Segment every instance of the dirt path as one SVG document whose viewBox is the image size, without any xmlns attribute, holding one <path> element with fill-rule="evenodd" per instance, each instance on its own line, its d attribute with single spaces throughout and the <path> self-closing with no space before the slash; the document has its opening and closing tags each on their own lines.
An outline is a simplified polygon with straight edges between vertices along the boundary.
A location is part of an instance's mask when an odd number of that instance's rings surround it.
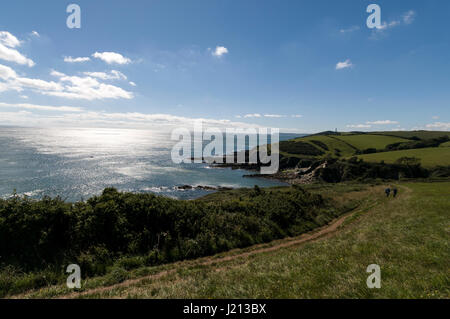
<svg viewBox="0 0 450 319">
<path fill-rule="evenodd" d="M 253 255 L 270 252 L 289 247 L 301 244 L 321 238 L 332 234 L 343 224 L 347 217 L 350 216 L 357 212 L 353 211 L 334 220 L 329 224 L 312 231 L 290 239 L 284 239 L 283 242 L 270 247 L 257 248 L 257 249 L 251 251 L 229 256 L 218 258 L 214 258 L 208 257 L 200 259 L 200 262 L 188 265 L 190 266 L 205 266 L 230 261 L 241 258 L 245 258 Z M 135 285 L 145 280 L 150 280 L 158 279 L 176 272 L 177 268 L 164 271 L 158 273 L 135 279 L 127 280 L 121 283 L 110 286 L 97 288 L 92 289 L 77 293 L 73 293 L 55 297 L 62 299 L 69 299 L 94 294 L 99 294 L 113 289 Z M 267 244 L 261 244 L 253 247 L 263 246 L 267 246 Z"/>
<path fill-rule="evenodd" d="M 204 257 L 194 261 L 182 261 L 172 264 L 172 266 L 180 265 L 181 266 L 206 266 L 248 257 L 253 255 L 276 251 L 280 249 L 299 245 L 333 235 L 345 221 L 349 217 L 357 213 L 362 211 L 359 207 L 357 209 L 341 216 L 328 224 L 312 231 L 301 235 L 297 237 L 287 238 L 281 240 L 282 242 L 274 244 L 273 246 L 267 247 L 268 243 L 253 246 L 253 250 L 223 257 Z M 145 280 L 154 280 L 177 272 L 178 267 L 174 267 L 174 269 L 164 270 L 158 273 L 134 279 L 130 279 L 118 284 L 104 287 L 95 288 L 80 292 L 74 292 L 69 294 L 57 296 L 54 298 L 65 299 L 70 299 L 95 294 L 100 294 L 118 288 L 133 286 Z M 398 187 L 403 190 L 399 197 L 408 197 L 412 193 L 410 189 L 404 186 Z M 364 208 L 364 211 L 370 212 L 373 205 Z M 26 294 L 19 296 L 12 296 L 12 298 L 24 298 Z M 234 253 L 232 251 L 227 253 Z"/>
</svg>

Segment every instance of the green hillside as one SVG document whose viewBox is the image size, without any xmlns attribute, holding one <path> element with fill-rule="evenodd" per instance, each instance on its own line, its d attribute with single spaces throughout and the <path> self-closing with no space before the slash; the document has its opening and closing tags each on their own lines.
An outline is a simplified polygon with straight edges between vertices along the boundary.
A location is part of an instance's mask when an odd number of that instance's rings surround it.
<svg viewBox="0 0 450 319">
<path fill-rule="evenodd" d="M 437 166 L 450 166 L 450 147 L 436 147 L 434 148 L 430 148 L 416 149 L 386 152 L 362 155 L 359 155 L 358 158 L 362 159 L 368 162 L 379 162 L 383 161 L 386 163 L 394 163 L 399 159 L 403 157 L 412 157 L 419 158 L 423 167 L 429 168 Z"/>
<path fill-rule="evenodd" d="M 436 139 L 449 136 L 449 132 L 427 131 L 400 131 L 398 132 L 375 132 L 371 133 L 355 132 L 340 133 L 332 132 L 325 132 L 282 142 L 280 144 L 280 154 L 284 157 L 294 157 L 298 159 L 322 159 L 327 157 L 340 158 L 349 158 L 356 155 L 365 160 L 372 162 L 379 162 L 383 160 L 387 163 L 395 162 L 398 158 L 407 156 L 421 158 L 423 166 L 430 167 L 437 165 L 450 165 L 445 157 L 448 156 L 446 150 L 431 150 L 439 146 L 445 147 L 450 146 L 450 142 L 444 142 L 440 146 Z"/>
<path fill-rule="evenodd" d="M 338 153 L 342 156 L 346 156 L 351 155 L 355 153 L 355 148 L 332 135 L 319 135 L 315 136 L 305 137 L 304 140 L 309 142 L 318 147 L 318 143 L 315 141 L 319 141 L 323 143 L 327 146 L 326 153 L 330 155 L 334 155 Z"/>
<path fill-rule="evenodd" d="M 410 138 L 417 137 L 421 139 L 427 139 L 438 138 L 444 136 L 450 136 L 450 132 L 442 131 L 388 131 L 384 132 L 375 132 L 370 134 L 389 135 L 404 138 Z"/>
<path fill-rule="evenodd" d="M 336 138 L 349 144 L 360 150 L 368 149 L 373 148 L 377 150 L 382 150 L 388 145 L 401 142 L 408 142 L 409 140 L 403 138 L 391 136 L 382 135 L 362 134 L 357 135 L 353 135 L 337 136 Z"/>
<path fill-rule="evenodd" d="M 105 277 L 83 279 L 83 289 L 80 293 L 68 290 L 63 283 L 26 293 L 24 298 L 49 298 L 54 297 L 79 298 L 275 298 L 449 298 L 448 253 L 448 241 L 450 182 L 438 183 L 409 183 L 399 184 L 399 196 L 395 198 L 386 198 L 383 193 L 385 185 L 370 187 L 366 185 L 333 185 L 317 187 L 311 184 L 307 189 L 344 201 L 351 198 L 360 202 L 359 208 L 317 232 L 243 249 L 236 250 L 206 258 L 153 267 L 143 267 L 126 272 L 114 282 Z M 381 267 L 382 289 L 368 289 L 366 283 L 368 275 L 366 269 L 369 264 L 377 264 Z"/>
</svg>

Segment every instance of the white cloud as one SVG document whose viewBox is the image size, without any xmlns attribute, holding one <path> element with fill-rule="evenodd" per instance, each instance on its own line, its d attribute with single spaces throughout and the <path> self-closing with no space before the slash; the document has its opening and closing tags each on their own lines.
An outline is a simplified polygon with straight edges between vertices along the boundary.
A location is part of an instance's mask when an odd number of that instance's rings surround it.
<svg viewBox="0 0 450 319">
<path fill-rule="evenodd" d="M 228 49 L 226 47 L 222 46 L 217 46 L 215 50 L 212 53 L 212 55 L 217 57 L 221 57 L 226 54 L 229 53 Z"/>
<path fill-rule="evenodd" d="M 261 114 L 255 113 L 253 114 L 248 114 L 244 115 L 244 118 L 260 118 L 261 116 Z"/>
<path fill-rule="evenodd" d="M 40 37 L 40 35 L 37 31 L 33 30 L 31 34 L 34 36 L 39 37 Z"/>
<path fill-rule="evenodd" d="M 0 31 L 0 44 L 2 44 L 8 47 L 13 48 L 17 47 L 21 45 L 21 43 L 15 36 L 10 33 L 6 31 Z"/>
<path fill-rule="evenodd" d="M 65 58 L 64 56 L 64 62 L 71 63 L 79 63 L 91 61 L 89 57 L 80 57 L 74 58 L 70 56 L 66 56 Z"/>
<path fill-rule="evenodd" d="M 432 119 L 437 120 L 439 119 L 439 116 L 432 116 Z"/>
<path fill-rule="evenodd" d="M 11 68 L 0 64 L 0 79 L 6 82 L 0 82 L 0 91 L 14 90 L 19 92 L 25 89 L 31 89 L 37 93 L 48 96 L 53 96 L 71 99 L 84 99 L 89 100 L 112 99 L 121 99 L 119 98 L 130 99 L 134 98 L 133 93 L 127 91 L 119 87 L 99 82 L 96 78 L 89 76 L 84 77 L 74 76 L 69 76 L 55 70 L 51 71 L 51 75 L 58 78 L 58 82 L 52 81 L 47 81 L 39 79 L 34 79 L 23 77 L 19 77 L 15 71 Z M 119 78 L 125 76 L 119 72 L 112 72 L 111 75 Z"/>
<path fill-rule="evenodd" d="M 425 126 L 429 129 L 435 129 L 446 130 L 450 130 L 450 123 L 439 122 L 435 122 L 435 123 L 428 124 Z"/>
<path fill-rule="evenodd" d="M 402 23 L 399 21 L 393 21 L 389 22 L 389 23 L 384 21 L 379 27 L 376 28 L 379 30 L 384 30 L 392 28 L 400 25 Z"/>
<path fill-rule="evenodd" d="M 116 80 L 121 79 L 126 80 L 127 78 L 124 74 L 119 71 L 113 70 L 109 73 L 101 72 L 83 72 L 85 75 L 97 78 L 104 80 Z"/>
<path fill-rule="evenodd" d="M 377 125 L 390 125 L 399 124 L 399 122 L 398 121 L 384 120 L 378 120 L 380 121 L 366 122 L 366 124 Z"/>
<path fill-rule="evenodd" d="M 409 24 L 413 23 L 416 15 L 415 11 L 411 10 L 410 10 L 404 14 L 402 18 L 403 18 L 403 23 L 408 24 Z"/>
<path fill-rule="evenodd" d="M 56 116 L 52 115 L 35 114 L 27 111 L 11 112 L 0 112 L 0 124 L 11 124 L 29 126 L 61 126 L 84 127 L 112 127 L 145 128 L 172 129 L 178 127 L 188 127 L 193 126 L 196 121 L 202 121 L 204 127 L 212 127 L 221 129 L 230 128 L 245 128 L 252 127 L 257 128 L 262 126 L 252 124 L 232 121 L 224 119 L 216 119 L 194 118 L 185 117 L 168 114 L 147 114 L 135 112 L 121 113 L 98 112 L 82 110 L 78 112 L 65 112 Z M 55 112 L 61 107 L 56 107 Z"/>
<path fill-rule="evenodd" d="M 355 125 L 351 124 L 353 125 L 348 125 L 345 127 L 350 128 L 371 128 L 371 125 L 365 124 L 357 124 Z"/>
<path fill-rule="evenodd" d="M 33 61 L 22 54 L 14 48 L 21 46 L 21 42 L 12 34 L 6 31 L 0 31 L 0 59 L 11 62 L 32 67 L 36 64 Z"/>
<path fill-rule="evenodd" d="M 348 33 L 356 31 L 360 29 L 360 27 L 355 25 L 356 26 L 352 26 L 347 28 L 340 29 L 340 33 Z"/>
<path fill-rule="evenodd" d="M 350 60 L 351 59 L 348 59 L 343 62 L 338 62 L 336 65 L 336 70 L 339 70 L 352 67 L 353 65 Z"/>
<path fill-rule="evenodd" d="M 120 65 L 132 63 L 131 62 L 131 60 L 118 53 L 112 52 L 105 52 L 99 53 L 101 52 L 95 52 L 92 56 L 95 58 L 101 59 L 102 60 L 108 64 L 122 64 Z"/>
<path fill-rule="evenodd" d="M 126 91 L 119 87 L 99 82 L 97 79 L 89 76 L 85 77 L 73 76 L 68 76 L 62 73 L 53 70 L 51 74 L 59 78 L 60 82 L 64 84 L 64 90 L 58 90 L 40 92 L 45 95 L 61 97 L 72 99 L 84 99 L 88 100 L 105 99 L 117 99 L 121 98 L 128 99 L 133 99 L 133 93 Z"/>
<path fill-rule="evenodd" d="M 137 86 L 135 82 L 131 81 L 130 80 L 129 84 L 134 87 L 136 87 Z"/>
<path fill-rule="evenodd" d="M 15 112 L 0 112 L 0 123 L 2 124 L 23 125 L 30 125 L 30 119 L 31 121 L 33 115 L 31 112 L 25 111 L 17 111 Z"/>
<path fill-rule="evenodd" d="M 67 112 L 80 112 L 83 110 L 82 109 L 78 107 L 62 106 L 46 106 L 42 105 L 26 104 L 18 104 L 4 103 L 0 102 L 0 107 L 13 108 L 20 108 L 34 110 L 48 111 Z"/>
<path fill-rule="evenodd" d="M 19 90 L 23 90 L 23 88 L 27 88 L 36 90 L 36 92 L 41 93 L 45 91 L 59 91 L 63 90 L 63 86 L 59 83 L 57 83 L 53 81 L 47 81 L 39 79 L 35 79 L 19 77 L 12 81 L 12 84 L 16 84 L 17 85 L 22 89 Z"/>
<path fill-rule="evenodd" d="M 381 26 L 378 27 L 373 30 L 371 37 L 373 39 L 379 39 L 383 34 L 384 33 L 389 29 L 390 29 L 403 25 L 409 25 L 413 23 L 415 19 L 416 14 L 414 10 L 410 10 L 406 12 L 402 15 L 402 16 L 394 20 L 387 22 L 386 21 L 382 22 Z"/>
<path fill-rule="evenodd" d="M 302 118 L 303 116 L 304 115 L 295 114 L 290 117 L 295 118 Z"/>
<path fill-rule="evenodd" d="M 16 78 L 17 76 L 16 72 L 11 68 L 7 66 L 1 65 L 0 63 L 0 79 L 7 80 L 11 78 Z"/>
<path fill-rule="evenodd" d="M 285 117 L 284 115 L 272 114 L 264 114 L 264 117 L 271 118 L 280 118 Z"/>
<path fill-rule="evenodd" d="M 10 90 L 21 91 L 25 88 L 37 89 L 48 90 L 58 90 L 62 88 L 60 85 L 54 82 L 49 82 L 37 79 L 33 79 L 21 77 L 19 77 L 15 71 L 11 68 L 0 64 L 0 79 L 5 80 L 5 82 L 0 82 L 0 91 L 5 91 Z"/>
</svg>

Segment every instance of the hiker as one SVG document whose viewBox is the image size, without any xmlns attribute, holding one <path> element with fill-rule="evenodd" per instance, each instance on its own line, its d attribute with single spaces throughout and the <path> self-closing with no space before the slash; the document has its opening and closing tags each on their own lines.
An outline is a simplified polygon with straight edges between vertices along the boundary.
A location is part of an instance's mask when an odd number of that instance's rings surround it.
<svg viewBox="0 0 450 319">
<path fill-rule="evenodd" d="M 398 192 L 397 188 L 394 188 L 393 191 L 393 197 L 395 198 L 396 197 Z"/>
<path fill-rule="evenodd" d="M 391 189 L 390 188 L 386 188 L 385 191 L 387 197 L 391 196 L 390 195 Z"/>
</svg>

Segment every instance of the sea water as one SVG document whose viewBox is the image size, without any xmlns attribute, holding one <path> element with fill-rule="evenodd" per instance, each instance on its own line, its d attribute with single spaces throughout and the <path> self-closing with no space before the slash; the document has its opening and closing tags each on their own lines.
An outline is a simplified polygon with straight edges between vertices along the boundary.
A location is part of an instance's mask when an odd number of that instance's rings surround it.
<svg viewBox="0 0 450 319">
<path fill-rule="evenodd" d="M 121 191 L 138 192 L 150 192 L 181 199 L 192 199 L 211 192 L 200 189 L 183 190 L 177 187 L 182 185 L 224 187 L 238 188 L 258 186 L 263 187 L 285 185 L 273 180 L 258 178 L 246 178 L 242 175 L 253 173 L 243 170 L 232 170 L 228 168 L 215 168 L 205 164 L 173 164 L 170 155 L 171 150 L 176 141 L 171 141 L 169 132 L 149 130 L 94 128 L 34 128 L 0 127 L 0 198 L 6 198 L 12 195 L 15 190 L 18 195 L 26 195 L 32 198 L 41 198 L 45 195 L 52 197 L 59 196 L 68 201 L 85 200 L 95 195 L 99 195 L 107 187 L 114 187 Z M 280 141 L 296 136 L 287 134 L 280 134 Z M 244 149 L 245 145 L 237 145 L 238 149 Z"/>
</svg>

